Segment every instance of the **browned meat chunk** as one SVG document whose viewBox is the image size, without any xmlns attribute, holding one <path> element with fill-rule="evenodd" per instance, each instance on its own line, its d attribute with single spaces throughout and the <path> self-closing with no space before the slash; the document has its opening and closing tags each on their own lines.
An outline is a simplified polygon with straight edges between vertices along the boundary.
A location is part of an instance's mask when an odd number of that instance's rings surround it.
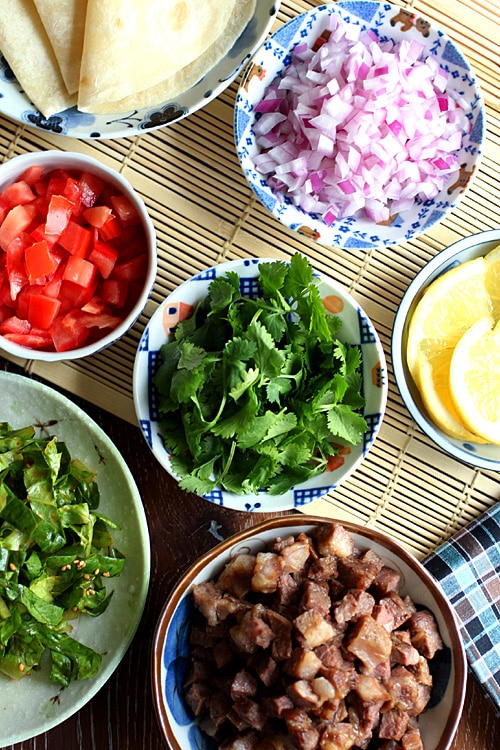
<svg viewBox="0 0 500 750">
<path fill-rule="evenodd" d="M 384 683 L 390 697 L 386 704 L 388 708 L 395 708 L 405 713 L 409 716 L 415 716 L 422 712 L 428 702 L 430 695 L 430 691 L 428 687 L 417 682 L 414 674 L 403 666 L 397 666 L 391 672 L 390 678 Z"/>
<path fill-rule="evenodd" d="M 318 657 L 315 652 L 309 649 L 299 647 L 294 649 L 290 658 L 286 662 L 283 668 L 286 673 L 296 678 L 301 679 L 312 680 L 316 675 L 322 665 L 321 661 Z"/>
<path fill-rule="evenodd" d="M 298 539 L 291 544 L 286 546 L 282 549 L 280 554 L 283 572 L 288 573 L 299 573 L 304 570 L 311 554 L 311 547 L 310 540 L 302 534 Z"/>
<path fill-rule="evenodd" d="M 358 676 L 355 689 L 363 704 L 383 703 L 390 699 L 390 695 L 382 683 L 375 677 L 371 675 L 366 675 L 360 674 Z"/>
<path fill-rule="evenodd" d="M 386 595 L 390 592 L 398 592 L 401 582 L 401 576 L 399 572 L 392 568 L 384 565 L 379 571 L 373 585 L 375 591 L 378 596 L 382 596 Z"/>
<path fill-rule="evenodd" d="M 246 670 L 242 668 L 235 676 L 230 685 L 230 694 L 233 701 L 237 701 L 239 699 L 245 697 L 253 697 L 257 691 L 257 683 L 255 678 Z"/>
<path fill-rule="evenodd" d="M 398 741 L 401 740 L 407 729 L 409 721 L 409 717 L 407 713 L 396 708 L 394 708 L 381 714 L 381 718 L 378 730 L 378 736 L 382 739 L 390 739 Z"/>
<path fill-rule="evenodd" d="M 251 580 L 251 587 L 252 591 L 267 594 L 272 593 L 276 591 L 279 578 L 282 572 L 281 560 L 279 556 L 270 552 L 259 552 L 256 556 L 255 564 L 253 574 Z"/>
<path fill-rule="evenodd" d="M 221 573 L 217 581 L 217 588 L 224 592 L 232 594 L 233 596 L 241 598 L 247 594 L 251 588 L 251 582 L 256 559 L 254 555 L 242 553 L 232 558 Z"/>
<path fill-rule="evenodd" d="M 349 750 L 355 746 L 358 736 L 356 729 L 349 722 L 339 722 L 327 727 L 322 733 L 319 747 L 323 750 Z"/>
<path fill-rule="evenodd" d="M 327 581 L 337 577 L 338 573 L 337 568 L 337 557 L 333 555 L 329 555 L 327 556 L 314 559 L 311 563 L 308 570 L 308 577 L 314 580 L 320 580 Z"/>
<path fill-rule="evenodd" d="M 409 641 L 409 635 L 405 632 L 397 631 L 392 633 L 391 637 L 392 641 L 391 661 L 392 663 L 401 664 L 406 666 L 419 664 L 420 655 L 416 648 Z M 408 635 L 408 639 L 404 637 Z"/>
<path fill-rule="evenodd" d="M 319 738 L 319 732 L 313 725 L 311 719 L 306 712 L 297 708 L 290 711 L 286 714 L 286 724 L 289 734 L 294 738 L 297 745 L 300 750 L 314 750 L 317 746 Z"/>
<path fill-rule="evenodd" d="M 364 615 L 355 624 L 352 632 L 349 636 L 347 642 L 347 650 L 361 660 L 369 671 L 389 658 L 392 648 L 392 642 L 389 633 L 382 627 L 369 615 Z"/>
<path fill-rule="evenodd" d="M 230 630 L 230 634 L 233 641 L 240 650 L 244 652 L 251 653 L 255 652 L 258 648 L 267 648 L 273 639 L 274 635 L 272 630 L 262 618 L 262 610 L 256 605 L 250 610 L 245 612 L 238 625 L 233 626 Z"/>
<path fill-rule="evenodd" d="M 375 600 L 373 596 L 367 592 L 359 589 L 355 589 L 346 593 L 340 601 L 334 607 L 334 619 L 338 624 L 343 625 L 351 621 L 354 621 L 363 615 L 371 614 L 375 605 Z"/>
<path fill-rule="evenodd" d="M 321 613 L 314 610 L 304 612 L 294 619 L 294 623 L 295 629 L 299 632 L 301 641 L 304 646 L 313 649 L 330 640 L 335 635 L 335 631 L 331 623 L 325 619 Z"/>
<path fill-rule="evenodd" d="M 412 615 L 410 623 L 410 629 L 412 645 L 425 657 L 429 660 L 433 658 L 437 650 L 442 649 L 443 645 L 442 640 L 438 631 L 437 624 L 432 613 L 426 610 L 416 612 Z"/>
<path fill-rule="evenodd" d="M 348 557 L 354 553 L 354 541 L 352 536 L 344 527 L 339 524 L 325 524 L 318 527 L 314 534 L 314 537 L 319 554 L 322 556 L 334 555 L 340 558 Z"/>
<path fill-rule="evenodd" d="M 362 558 L 349 557 L 338 560 L 338 576 L 340 581 L 346 588 L 367 590 L 373 583 L 379 571 L 378 565 L 370 560 L 367 561 Z"/>
<path fill-rule="evenodd" d="M 394 623 L 393 629 L 398 629 L 411 617 L 412 611 L 408 608 L 406 603 L 400 595 L 395 592 L 389 592 L 387 596 L 380 599 L 379 602 L 379 607 L 385 607 L 393 617 Z"/>
<path fill-rule="evenodd" d="M 322 581 L 304 580 L 303 594 L 300 604 L 301 611 L 316 610 L 326 617 L 330 613 L 331 605 L 331 601 L 329 591 L 329 586 L 327 582 Z"/>
<path fill-rule="evenodd" d="M 424 750 L 423 744 L 418 726 L 412 726 L 407 729 L 401 740 L 401 743 L 403 750 Z"/>
</svg>

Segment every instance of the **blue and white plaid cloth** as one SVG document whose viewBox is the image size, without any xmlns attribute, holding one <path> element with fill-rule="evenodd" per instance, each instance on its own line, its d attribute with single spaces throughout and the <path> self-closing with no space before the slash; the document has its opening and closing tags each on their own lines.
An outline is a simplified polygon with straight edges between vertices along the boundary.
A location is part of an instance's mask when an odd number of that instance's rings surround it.
<svg viewBox="0 0 500 750">
<path fill-rule="evenodd" d="M 440 584 L 458 616 L 469 665 L 500 713 L 500 502 L 452 537 L 423 561 L 427 569 Z"/>
</svg>

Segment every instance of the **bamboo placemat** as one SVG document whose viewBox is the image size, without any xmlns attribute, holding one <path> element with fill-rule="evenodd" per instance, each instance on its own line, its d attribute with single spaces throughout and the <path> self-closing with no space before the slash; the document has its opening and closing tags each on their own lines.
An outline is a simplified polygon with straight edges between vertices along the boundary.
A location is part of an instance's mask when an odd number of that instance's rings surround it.
<svg viewBox="0 0 500 750">
<path fill-rule="evenodd" d="M 395 311 L 407 286 L 422 266 L 442 248 L 471 233 L 500 227 L 500 10 L 496 0 L 417 0 L 398 3 L 416 14 L 428 17 L 459 44 L 476 72 L 484 94 L 487 111 L 487 137 L 481 167 L 470 190 L 449 217 L 425 235 L 395 247 L 366 251 L 329 249 L 283 228 L 258 202 L 245 181 L 236 156 L 232 130 L 233 107 L 238 81 L 202 110 L 173 125 L 140 136 L 109 141 L 81 141 L 37 132 L 0 116 L 0 157 L 4 160 L 25 152 L 54 148 L 91 154 L 121 172 L 142 195 L 155 224 L 158 238 L 158 277 L 148 305 L 132 330 L 119 343 L 88 359 L 63 364 L 13 360 L 28 371 L 136 424 L 132 398 L 132 370 L 135 353 L 144 325 L 166 294 L 191 275 L 224 260 L 255 256 L 288 259 L 297 249 L 308 255 L 314 267 L 343 283 L 369 314 L 384 344 L 389 370 L 389 397 L 383 427 L 366 460 L 348 482 L 327 497 L 305 507 L 306 511 L 349 519 L 387 531 L 420 558 L 500 498 L 497 474 L 472 468 L 449 458 L 420 431 L 403 405 L 391 373 L 390 338 Z M 277 19 L 279 25 L 320 2 L 283 0 Z"/>
</svg>

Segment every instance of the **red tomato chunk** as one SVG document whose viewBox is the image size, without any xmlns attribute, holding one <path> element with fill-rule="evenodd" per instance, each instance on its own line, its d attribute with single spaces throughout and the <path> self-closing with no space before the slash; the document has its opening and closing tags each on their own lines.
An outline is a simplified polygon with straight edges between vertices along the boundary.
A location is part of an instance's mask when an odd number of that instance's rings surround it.
<svg viewBox="0 0 500 750">
<path fill-rule="evenodd" d="M 120 324 L 136 302 L 147 270 L 147 242 L 138 212 L 126 197 L 92 173 L 55 169 L 45 173 L 41 168 L 31 167 L 17 180 L 0 192 L 0 335 L 16 343 L 30 348 L 51 351 L 67 351 L 96 341 Z"/>
</svg>

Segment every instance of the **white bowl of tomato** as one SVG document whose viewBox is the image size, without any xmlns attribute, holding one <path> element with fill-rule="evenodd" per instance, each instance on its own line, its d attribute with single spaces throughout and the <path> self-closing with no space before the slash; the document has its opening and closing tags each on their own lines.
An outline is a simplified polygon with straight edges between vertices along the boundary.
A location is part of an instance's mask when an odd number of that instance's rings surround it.
<svg viewBox="0 0 500 750">
<path fill-rule="evenodd" d="M 50 361 L 79 358 L 93 354 L 110 345 L 128 331 L 143 310 L 155 280 L 157 267 L 155 230 L 143 201 L 126 179 L 115 170 L 84 154 L 50 150 L 18 156 L 0 166 L 0 348 L 17 357 Z"/>
</svg>

